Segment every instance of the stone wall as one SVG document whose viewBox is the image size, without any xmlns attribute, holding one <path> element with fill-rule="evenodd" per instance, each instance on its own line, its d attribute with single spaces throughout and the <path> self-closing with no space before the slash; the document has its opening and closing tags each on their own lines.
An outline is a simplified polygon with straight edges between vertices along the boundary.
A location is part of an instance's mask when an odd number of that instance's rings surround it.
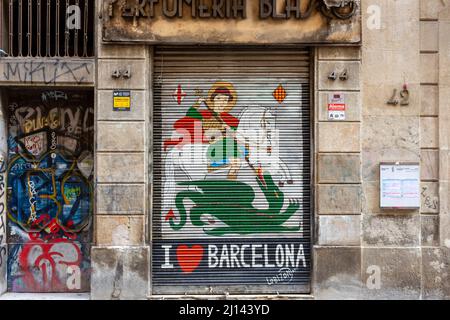
<svg viewBox="0 0 450 320">
<path fill-rule="evenodd" d="M 148 187 L 150 135 L 148 123 L 151 115 L 151 108 L 149 92 L 151 77 L 151 63 L 149 47 L 132 45 L 101 45 L 101 22 L 99 18 L 97 27 L 98 37 L 98 68 L 96 97 L 97 101 L 96 162 L 96 202 L 95 225 L 95 245 L 92 249 L 92 266 L 91 299 L 143 299 L 147 297 L 149 281 L 149 248 L 146 244 L 146 235 L 147 215 L 149 206 Z M 131 90 L 131 111 L 113 111 L 112 105 L 114 89 Z M 117 78 L 112 77 L 113 71 L 129 70 L 131 75 L 129 79 L 123 77 Z M 96 1 L 99 13 L 100 1 Z"/>
<path fill-rule="evenodd" d="M 421 102 L 421 126 L 424 136 L 421 145 L 423 154 L 433 154 L 434 163 L 427 165 L 436 168 L 423 178 L 431 181 L 424 182 L 432 185 L 433 195 L 438 204 L 437 210 L 429 210 L 427 202 L 422 208 L 422 298 L 429 299 L 450 298 L 450 284 L 449 265 L 450 261 L 449 224 L 448 202 L 449 198 L 448 180 L 449 176 L 448 158 L 449 126 L 449 105 L 448 101 L 449 93 L 449 58 L 450 48 L 448 38 L 450 9 L 448 4 L 444 9 L 444 1 L 422 1 L 420 17 L 421 33 L 421 91 L 422 95 Z"/>
<path fill-rule="evenodd" d="M 362 4 L 363 43 L 361 47 L 320 47 L 316 49 L 315 60 L 315 231 L 313 263 L 313 296 L 318 299 L 430 299 L 450 297 L 449 282 L 449 256 L 450 220 L 448 212 L 448 182 L 449 178 L 448 155 L 450 79 L 448 69 L 450 48 L 445 36 L 450 32 L 449 6 L 439 0 L 364 0 Z M 150 293 L 149 263 L 150 259 L 148 218 L 151 202 L 149 179 L 151 175 L 151 73 L 152 49 L 141 45 L 102 45 L 98 33 L 97 118 L 96 245 L 92 250 L 93 273 L 91 291 L 92 299 L 115 299 L 146 298 Z M 422 204 L 420 210 L 404 211 L 381 210 L 379 204 L 379 164 L 386 161 L 421 162 Z M 341 122 L 328 121 L 327 100 L 330 92 L 343 92 L 347 103 L 346 120 Z M 131 89 L 132 107 L 130 112 L 113 112 L 111 106 L 113 89 Z M 391 106 L 386 103 L 396 88 L 399 92 L 406 83 L 411 94 L 409 106 Z M 381 11 L 381 27 L 374 29 L 366 23 L 372 13 L 370 9 L 375 4 Z M 327 76 L 333 71 L 339 72 L 348 71 L 348 81 L 330 81 Z M 132 75 L 130 79 L 113 79 L 111 73 L 128 68 Z"/>
<path fill-rule="evenodd" d="M 313 289 L 313 294 L 325 299 L 341 296 L 358 298 L 360 290 L 360 270 L 359 263 L 361 254 L 360 243 L 362 182 L 361 177 L 361 133 L 362 103 L 360 75 L 361 71 L 361 54 L 359 48 L 319 48 L 316 52 L 316 112 L 315 123 L 316 177 L 315 182 L 316 188 L 316 244 L 313 257 L 314 273 L 313 277 L 317 286 Z M 343 92 L 347 106 L 345 121 L 335 122 L 329 121 L 327 115 L 328 97 L 334 91 Z M 347 81 L 327 79 L 331 72 L 335 71 L 339 74 L 346 69 L 349 77 Z M 348 269 L 346 264 L 351 261 L 353 266 Z"/>
<path fill-rule="evenodd" d="M 440 0 L 411 0 L 391 1 L 367 0 L 362 2 L 363 26 L 363 44 L 361 48 L 361 69 L 358 75 L 356 68 L 350 75 L 360 79 L 360 87 L 354 87 L 350 80 L 342 89 L 325 78 L 329 70 L 349 63 L 349 59 L 359 60 L 358 49 L 319 48 L 317 58 L 318 117 L 316 142 L 317 160 L 317 234 L 314 259 L 314 296 L 319 299 L 441 299 L 450 297 L 449 266 L 448 164 L 449 110 L 449 47 L 448 40 L 450 7 Z M 380 210 L 379 202 L 379 163 L 388 161 L 421 162 L 422 198 L 421 210 L 413 211 Z M 327 104 L 320 98 L 323 90 L 355 90 L 354 95 L 360 95 L 358 104 L 349 100 L 349 118 L 347 123 L 327 123 L 320 114 Z M 411 94 L 409 106 L 392 106 L 387 103 L 395 88 L 399 92 L 406 83 Z M 381 28 L 372 28 L 367 22 L 373 12 L 373 5 L 381 10 Z M 351 52 L 343 55 L 343 49 Z"/>
</svg>

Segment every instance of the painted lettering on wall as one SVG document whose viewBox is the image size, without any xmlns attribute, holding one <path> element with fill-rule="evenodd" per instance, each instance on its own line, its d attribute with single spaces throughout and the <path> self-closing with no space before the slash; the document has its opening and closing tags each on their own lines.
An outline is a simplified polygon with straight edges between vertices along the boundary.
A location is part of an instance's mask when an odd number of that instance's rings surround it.
<svg viewBox="0 0 450 320">
<path fill-rule="evenodd" d="M 252 240 L 234 239 L 227 239 L 226 244 L 212 240 L 186 239 L 183 245 L 174 240 L 166 241 L 157 241 L 154 247 L 154 254 L 163 257 L 154 269 L 156 283 L 159 284 L 168 277 L 174 277 L 174 280 L 193 284 L 200 280 L 192 275 L 193 273 L 202 274 L 201 284 L 217 284 L 217 277 L 208 275 L 220 274 L 221 280 L 228 284 L 239 283 L 256 284 L 279 285 L 297 281 L 308 272 L 307 254 L 309 253 L 309 248 L 298 242 L 287 239 L 272 240 L 257 238 Z M 249 273 L 259 273 L 265 275 L 262 280 L 257 277 L 249 277 Z M 247 277 L 244 281 L 240 276 L 244 277 L 247 273 Z"/>
</svg>

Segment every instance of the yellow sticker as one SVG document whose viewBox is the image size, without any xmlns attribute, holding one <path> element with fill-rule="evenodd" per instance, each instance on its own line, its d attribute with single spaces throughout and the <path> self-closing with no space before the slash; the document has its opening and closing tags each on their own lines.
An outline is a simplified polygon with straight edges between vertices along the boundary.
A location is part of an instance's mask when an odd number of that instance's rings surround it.
<svg viewBox="0 0 450 320">
<path fill-rule="evenodd" d="M 130 102 L 131 102 L 129 97 L 115 97 L 114 100 L 114 107 L 117 108 L 130 108 Z"/>
<path fill-rule="evenodd" d="M 114 91 L 113 96 L 113 109 L 117 111 L 130 110 L 131 106 L 131 96 L 130 91 Z"/>
</svg>

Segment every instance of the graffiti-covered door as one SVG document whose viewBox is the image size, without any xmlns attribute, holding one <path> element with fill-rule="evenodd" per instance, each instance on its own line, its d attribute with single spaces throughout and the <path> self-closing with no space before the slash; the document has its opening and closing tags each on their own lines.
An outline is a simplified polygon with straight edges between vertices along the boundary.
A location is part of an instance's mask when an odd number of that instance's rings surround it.
<svg viewBox="0 0 450 320">
<path fill-rule="evenodd" d="M 153 147 L 152 282 L 154 294 L 172 293 L 205 294 L 242 293 L 306 293 L 310 291 L 310 260 L 311 172 L 310 77 L 310 55 L 307 49 L 280 50 L 249 48 L 185 48 L 161 47 L 155 49 L 153 83 L 154 92 Z"/>
<path fill-rule="evenodd" d="M 93 165 L 93 130 L 94 126 L 93 91 L 85 90 L 50 89 L 52 90 L 10 90 L 8 98 L 8 140 L 7 191 L 8 236 L 8 290 L 14 292 L 78 292 L 89 291 L 91 227 L 93 191 L 92 187 Z"/>
</svg>

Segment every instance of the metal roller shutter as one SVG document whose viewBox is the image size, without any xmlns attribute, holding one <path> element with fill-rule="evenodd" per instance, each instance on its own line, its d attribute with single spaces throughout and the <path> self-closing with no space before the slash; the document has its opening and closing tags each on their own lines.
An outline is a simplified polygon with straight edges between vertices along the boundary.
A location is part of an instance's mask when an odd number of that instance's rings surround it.
<svg viewBox="0 0 450 320">
<path fill-rule="evenodd" d="M 310 98 L 310 51 L 304 48 L 299 49 L 184 47 L 156 47 L 154 57 L 153 82 L 153 153 L 152 278 L 153 294 L 310 293 L 311 219 L 311 121 Z"/>
</svg>

